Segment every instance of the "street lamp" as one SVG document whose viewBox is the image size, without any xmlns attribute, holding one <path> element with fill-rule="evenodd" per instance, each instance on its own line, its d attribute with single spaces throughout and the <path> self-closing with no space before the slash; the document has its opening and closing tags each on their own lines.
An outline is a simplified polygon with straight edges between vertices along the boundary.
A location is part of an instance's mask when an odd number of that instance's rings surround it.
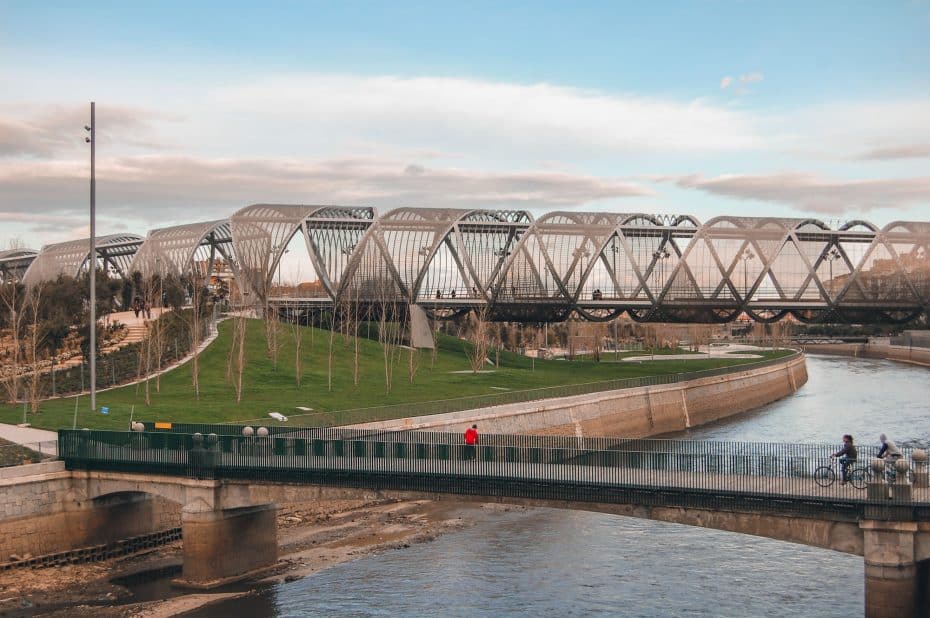
<svg viewBox="0 0 930 618">
<path fill-rule="evenodd" d="M 825 258 L 829 264 L 829 271 L 830 279 L 829 292 L 830 298 L 827 300 L 832 302 L 834 294 L 833 263 L 833 262 L 841 256 L 840 252 L 834 247 L 826 254 Z"/>
<path fill-rule="evenodd" d="M 665 286 L 664 275 L 664 261 L 670 257 L 670 252 L 665 248 L 663 247 L 653 252 L 652 256 L 655 267 L 659 267 L 659 275 L 660 285 L 659 294 Z"/>
<path fill-rule="evenodd" d="M 750 248 L 746 248 L 739 258 L 743 261 L 744 283 L 744 303 L 748 303 L 749 300 L 748 295 L 748 261 L 753 259 L 756 257 Z"/>
<path fill-rule="evenodd" d="M 91 175 L 90 180 L 90 247 L 89 258 L 91 263 L 89 280 L 90 314 L 89 320 L 90 332 L 89 352 L 90 358 L 90 405 L 91 411 L 96 411 L 96 299 L 95 280 L 97 263 L 95 233 L 95 102 L 91 102 L 91 125 L 83 127 L 90 135 L 84 138 L 90 145 Z"/>
</svg>

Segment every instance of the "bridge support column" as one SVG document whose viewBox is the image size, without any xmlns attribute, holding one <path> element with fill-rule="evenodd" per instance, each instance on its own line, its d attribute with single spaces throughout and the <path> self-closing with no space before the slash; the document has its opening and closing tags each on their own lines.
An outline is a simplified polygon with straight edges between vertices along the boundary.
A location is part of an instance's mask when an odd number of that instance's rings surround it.
<svg viewBox="0 0 930 618">
<path fill-rule="evenodd" d="M 271 504 L 257 506 L 222 510 L 186 511 L 182 512 L 183 570 L 181 578 L 174 580 L 175 584 L 186 587 L 202 589 L 212 588 L 249 577 L 276 564 L 278 555 L 276 514 L 278 506 Z"/>
<path fill-rule="evenodd" d="M 919 592 L 919 569 L 915 557 L 916 523 L 867 520 L 860 523 L 864 536 L 865 588 L 865 614 L 866 618 L 911 617 L 927 615 L 927 608 Z"/>
</svg>

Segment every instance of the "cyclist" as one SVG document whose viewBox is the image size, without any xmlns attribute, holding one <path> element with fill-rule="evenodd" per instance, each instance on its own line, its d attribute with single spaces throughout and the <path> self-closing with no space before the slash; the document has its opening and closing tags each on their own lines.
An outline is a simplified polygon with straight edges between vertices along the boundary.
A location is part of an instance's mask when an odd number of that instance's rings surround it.
<svg viewBox="0 0 930 618">
<path fill-rule="evenodd" d="M 847 482 L 847 470 L 849 465 L 857 460 L 857 449 L 854 443 L 853 437 L 846 433 L 843 437 L 843 447 L 837 452 L 832 454 L 831 457 L 838 457 L 841 468 L 841 484 L 845 485 Z"/>
<path fill-rule="evenodd" d="M 885 467 L 886 471 L 885 475 L 888 482 L 894 482 L 896 478 L 895 462 L 903 456 L 903 454 L 892 440 L 888 438 L 883 432 L 880 436 L 881 447 L 877 455 L 878 458 L 886 459 L 886 463 Z"/>
</svg>

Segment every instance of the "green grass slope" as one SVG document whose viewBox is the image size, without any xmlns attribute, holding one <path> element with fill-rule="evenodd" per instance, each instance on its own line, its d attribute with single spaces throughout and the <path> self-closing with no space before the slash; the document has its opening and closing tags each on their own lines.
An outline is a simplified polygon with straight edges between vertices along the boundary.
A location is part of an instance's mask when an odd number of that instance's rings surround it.
<svg viewBox="0 0 930 618">
<path fill-rule="evenodd" d="M 398 348 L 392 367 L 392 388 L 387 393 L 383 350 L 375 340 L 359 339 L 359 385 L 353 383 L 354 343 L 337 334 L 334 345 L 332 389 L 327 386 L 328 331 L 301 327 L 302 382 L 299 388 L 295 385 L 294 340 L 290 325 L 281 325 L 278 337 L 280 344 L 277 366 L 266 356 L 262 323 L 250 319 L 247 335 L 247 365 L 244 373 L 242 401 L 237 403 L 234 386 L 226 381 L 226 366 L 231 340 L 232 322 L 221 323 L 219 337 L 200 355 L 201 395 L 197 400 L 192 386 L 190 362 L 161 376 L 160 392 L 155 392 L 155 379 L 150 380 L 151 406 L 145 404 L 143 383 L 97 393 L 97 407 L 109 407 L 109 415 L 89 411 L 89 397 L 81 395 L 77 407 L 77 427 L 125 430 L 130 419 L 160 421 L 218 423 L 249 421 L 273 424 L 267 413 L 274 410 L 291 418 L 290 425 L 331 425 L 350 420 L 349 416 L 333 411 L 372 408 L 350 414 L 352 423 L 430 412 L 422 406 L 408 410 L 401 408 L 377 409 L 391 404 L 407 404 L 639 376 L 686 372 L 746 363 L 738 359 L 667 361 L 628 363 L 553 360 L 541 361 L 502 351 L 500 367 L 486 365 L 487 373 L 471 374 L 464 341 L 441 336 L 434 363 L 428 350 L 419 353 L 419 367 L 412 383 L 408 378 L 408 350 Z M 43 401 L 39 413 L 27 415 L 32 426 L 50 429 L 70 428 L 74 421 L 75 397 Z M 0 423 L 22 423 L 23 406 L 0 406 Z M 314 409 L 308 413 L 297 410 L 298 406 Z M 613 360 L 613 354 L 604 354 L 604 360 Z"/>
</svg>

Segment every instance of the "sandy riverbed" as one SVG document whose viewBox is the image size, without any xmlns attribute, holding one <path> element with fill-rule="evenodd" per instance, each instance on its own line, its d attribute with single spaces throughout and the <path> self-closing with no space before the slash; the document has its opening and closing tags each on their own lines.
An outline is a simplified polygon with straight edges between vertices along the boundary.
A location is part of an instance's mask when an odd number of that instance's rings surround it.
<svg viewBox="0 0 930 618">
<path fill-rule="evenodd" d="M 335 500 L 317 503 L 279 504 L 278 523 L 279 559 L 277 567 L 255 584 L 296 580 L 343 562 L 432 540 L 442 533 L 469 526 L 468 510 L 483 508 L 508 509 L 520 508 L 449 501 Z M 181 544 L 177 542 L 146 552 L 98 563 L 41 569 L 13 570 L 0 573 L 0 616 L 38 615 L 73 618 L 94 616 L 100 618 L 133 617 L 157 618 L 180 615 L 207 604 L 250 593 L 247 585 L 237 587 L 235 592 L 197 593 L 185 594 L 164 600 L 133 603 L 131 591 L 110 581 L 114 578 L 151 571 L 176 567 L 181 563 Z"/>
</svg>

